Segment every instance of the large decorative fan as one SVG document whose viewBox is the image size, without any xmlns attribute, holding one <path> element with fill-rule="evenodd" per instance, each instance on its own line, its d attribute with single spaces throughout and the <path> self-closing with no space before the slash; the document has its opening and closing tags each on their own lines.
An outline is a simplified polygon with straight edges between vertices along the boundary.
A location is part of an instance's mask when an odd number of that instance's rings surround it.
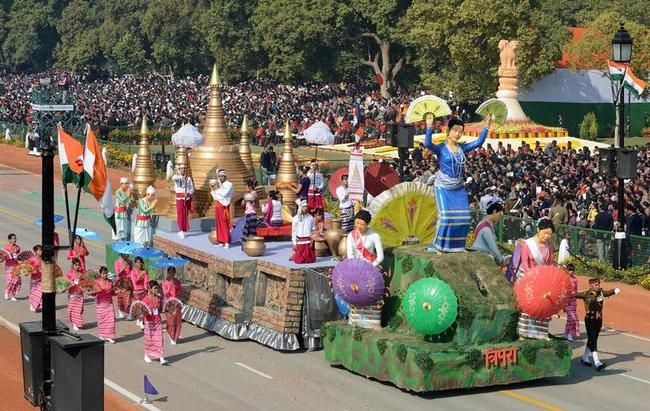
<svg viewBox="0 0 650 411">
<path fill-rule="evenodd" d="M 518 305 L 522 308 L 523 312 L 534 318 L 547 318 L 557 313 L 565 307 L 571 295 L 572 291 L 570 279 L 568 273 L 561 268 L 556 266 L 537 266 L 528 272 L 519 280 L 515 283 L 514 290 L 517 299 Z"/>
<path fill-rule="evenodd" d="M 90 280 L 94 281 L 95 279 L 99 278 L 100 273 L 96 270 L 90 269 L 91 270 L 87 270 L 84 274 L 84 278 Z"/>
<path fill-rule="evenodd" d="M 447 116 L 452 114 L 452 111 L 446 101 L 434 95 L 425 95 L 414 100 L 409 106 L 405 116 L 405 123 L 411 123 L 425 120 L 428 115 L 433 115 L 434 118 Z"/>
<path fill-rule="evenodd" d="M 450 327 L 456 319 L 458 312 L 458 303 L 454 292 L 450 286 L 442 280 L 435 278 L 423 278 L 411 284 L 406 291 L 403 302 L 404 310 L 404 314 L 409 326 L 417 331 L 427 335 L 434 335 L 442 333 Z"/>
<path fill-rule="evenodd" d="M 400 183 L 400 176 L 395 169 L 385 162 L 376 162 L 367 167 L 364 173 L 364 181 L 365 189 L 373 196 L 377 196 L 386 190 Z"/>
<path fill-rule="evenodd" d="M 35 255 L 32 251 L 28 250 L 26 250 L 21 252 L 17 255 L 16 260 L 19 262 L 27 262 L 31 257 Z"/>
<path fill-rule="evenodd" d="M 133 284 L 131 279 L 126 277 L 122 277 L 124 278 L 119 278 L 115 283 L 115 288 L 119 290 L 129 291 L 133 290 Z"/>
<path fill-rule="evenodd" d="M 143 302 L 139 300 L 134 300 L 131 305 L 130 312 L 131 319 L 132 318 L 136 318 L 141 319 L 146 315 L 150 315 L 152 314 L 147 305 Z"/>
<path fill-rule="evenodd" d="M 92 280 L 85 278 L 81 278 L 78 283 L 79 288 L 81 288 L 82 292 L 85 294 L 89 295 L 93 295 L 97 291 L 96 289 L 94 280 Z"/>
<path fill-rule="evenodd" d="M 337 200 L 339 199 L 336 193 L 336 189 L 341 185 L 341 176 L 349 174 L 349 168 L 346 166 L 336 170 L 330 177 L 328 184 L 328 186 L 332 199 Z"/>
<path fill-rule="evenodd" d="M 355 305 L 364 306 L 374 304 L 382 299 L 384 294 L 384 280 L 381 272 L 368 261 L 361 259 L 346 259 L 336 265 L 332 272 L 332 281 L 335 293 L 341 296 L 341 298 L 351 304 Z"/>
<path fill-rule="evenodd" d="M 14 266 L 12 271 L 11 272 L 13 276 L 26 276 L 24 277 L 30 276 L 36 272 L 36 269 L 30 263 L 26 262 L 22 262 Z"/>
<path fill-rule="evenodd" d="M 73 284 L 68 278 L 64 277 L 59 277 L 55 279 L 55 289 L 56 293 L 63 293 L 67 292 L 69 288 L 70 288 L 74 285 Z"/>
<path fill-rule="evenodd" d="M 0 262 L 3 262 L 10 257 L 8 253 L 3 249 L 0 249 Z"/>
<path fill-rule="evenodd" d="M 163 312 L 168 313 L 173 315 L 174 314 L 183 308 L 183 304 L 179 299 L 174 297 L 169 297 L 171 298 L 167 298 L 164 302 L 163 308 Z"/>
<path fill-rule="evenodd" d="M 404 182 L 393 187 L 374 198 L 367 208 L 372 213 L 372 220 L 369 226 L 380 235 L 384 247 L 392 247 L 412 244 L 431 243 L 436 230 L 438 212 L 433 189 L 428 185 L 418 182 Z"/>
<path fill-rule="evenodd" d="M 488 116 L 492 116 L 495 123 L 502 125 L 506 122 L 508 112 L 507 107 L 504 102 L 498 99 L 489 99 L 481 104 L 477 109 L 476 113 L 480 115 L 484 118 Z"/>
</svg>

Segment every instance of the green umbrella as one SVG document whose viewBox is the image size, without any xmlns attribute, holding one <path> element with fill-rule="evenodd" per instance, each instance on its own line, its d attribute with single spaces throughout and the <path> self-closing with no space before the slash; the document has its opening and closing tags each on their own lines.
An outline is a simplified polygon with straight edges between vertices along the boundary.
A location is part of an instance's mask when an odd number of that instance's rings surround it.
<svg viewBox="0 0 650 411">
<path fill-rule="evenodd" d="M 423 278 L 413 283 L 408 287 L 403 301 L 404 313 L 406 320 L 412 329 L 427 335 L 434 335 L 442 333 L 450 327 L 456 319 L 458 312 L 458 303 L 454 292 L 448 284 L 437 278 Z"/>
</svg>

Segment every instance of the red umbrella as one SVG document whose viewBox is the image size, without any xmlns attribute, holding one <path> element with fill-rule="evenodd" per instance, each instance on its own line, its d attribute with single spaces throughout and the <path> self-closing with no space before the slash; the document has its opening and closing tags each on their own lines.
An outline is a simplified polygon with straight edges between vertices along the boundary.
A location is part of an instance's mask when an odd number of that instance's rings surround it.
<svg viewBox="0 0 650 411">
<path fill-rule="evenodd" d="M 349 168 L 346 166 L 336 170 L 330 177 L 328 185 L 331 196 L 334 200 L 338 200 L 336 193 L 336 189 L 340 186 L 341 176 L 344 175 L 349 174 Z"/>
<path fill-rule="evenodd" d="M 384 191 L 400 183 L 400 179 L 399 175 L 388 163 L 382 162 L 376 162 L 367 167 L 364 174 L 365 188 L 374 198 Z"/>
<path fill-rule="evenodd" d="M 564 308 L 567 304 L 572 292 L 571 282 L 568 273 L 561 268 L 556 266 L 538 266 L 526 273 L 514 286 L 514 291 L 517 298 L 518 305 L 522 308 L 523 312 L 534 318 L 547 318 L 557 313 Z"/>
</svg>

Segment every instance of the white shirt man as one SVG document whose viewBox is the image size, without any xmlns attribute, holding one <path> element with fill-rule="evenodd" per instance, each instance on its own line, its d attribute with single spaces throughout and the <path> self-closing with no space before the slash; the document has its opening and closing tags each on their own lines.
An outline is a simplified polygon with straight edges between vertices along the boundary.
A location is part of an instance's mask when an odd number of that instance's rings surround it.
<svg viewBox="0 0 650 411">
<path fill-rule="evenodd" d="M 315 228 L 315 224 L 313 216 L 309 212 L 307 201 L 299 199 L 296 202 L 298 206 L 297 214 L 292 219 L 292 243 L 294 252 L 292 256 L 293 261 L 297 264 L 312 263 L 317 259 L 312 245 L 312 236 Z"/>
<path fill-rule="evenodd" d="M 185 164 L 178 164 L 178 171 L 172 178 L 174 185 L 177 215 L 178 235 L 181 238 L 185 238 L 185 232 L 189 231 L 189 215 L 191 207 L 191 202 L 195 189 L 192 179 L 186 173 L 186 168 Z"/>
<path fill-rule="evenodd" d="M 215 226 L 217 234 L 217 241 L 216 246 L 223 245 L 225 249 L 229 248 L 230 238 L 230 219 L 229 208 L 232 198 L 234 189 L 232 183 L 227 180 L 227 174 L 226 170 L 220 169 L 217 173 L 218 179 L 213 179 L 209 181 L 211 188 L 210 192 L 215 202 Z"/>
</svg>

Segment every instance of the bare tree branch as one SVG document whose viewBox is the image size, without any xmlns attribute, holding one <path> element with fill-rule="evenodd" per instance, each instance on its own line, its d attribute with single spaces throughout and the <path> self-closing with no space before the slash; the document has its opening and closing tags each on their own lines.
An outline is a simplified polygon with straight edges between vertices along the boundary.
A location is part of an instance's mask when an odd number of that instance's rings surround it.
<svg viewBox="0 0 650 411">
<path fill-rule="evenodd" d="M 405 57 L 401 57 L 395 64 L 392 69 L 391 72 L 391 78 L 394 78 L 403 67 L 406 62 L 406 61 Z"/>
</svg>

